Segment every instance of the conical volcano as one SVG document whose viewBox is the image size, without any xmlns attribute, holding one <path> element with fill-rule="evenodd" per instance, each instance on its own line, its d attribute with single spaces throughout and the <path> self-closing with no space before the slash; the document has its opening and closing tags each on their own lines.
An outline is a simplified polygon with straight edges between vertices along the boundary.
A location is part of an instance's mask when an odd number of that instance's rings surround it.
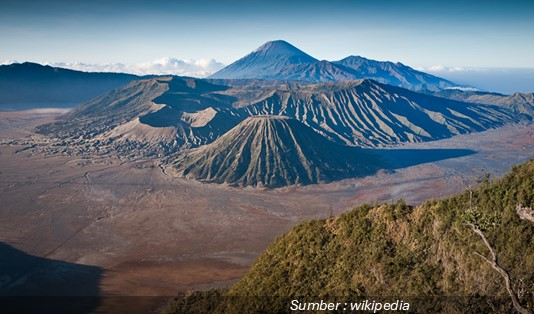
<svg viewBox="0 0 534 314">
<path fill-rule="evenodd" d="M 296 66 L 308 65 L 319 61 L 290 44 L 281 40 L 267 42 L 249 54 L 210 76 L 210 78 L 217 79 L 246 79 L 259 78 L 273 80 L 287 77 L 286 72 Z"/>
<path fill-rule="evenodd" d="M 378 168 L 377 156 L 372 155 L 357 148 L 344 146 L 333 143 L 300 122 L 296 120 L 280 116 L 256 116 L 248 118 L 212 143 L 178 157 L 174 162 L 174 167 L 178 175 L 206 182 L 219 183 L 241 186 L 261 186 L 273 188 L 296 184 L 305 185 L 367 175 L 375 172 Z"/>
</svg>

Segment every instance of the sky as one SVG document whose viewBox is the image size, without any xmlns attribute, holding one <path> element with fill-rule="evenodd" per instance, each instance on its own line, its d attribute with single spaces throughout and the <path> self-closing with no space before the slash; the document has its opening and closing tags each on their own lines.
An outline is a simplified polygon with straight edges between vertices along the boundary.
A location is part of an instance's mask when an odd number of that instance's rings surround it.
<svg viewBox="0 0 534 314">
<path fill-rule="evenodd" d="M 1 0 L 0 5 L 0 62 L 11 60 L 55 64 L 95 66 L 100 65 L 133 67 L 142 64 L 149 70 L 153 63 L 188 64 L 191 71 L 210 72 L 234 61 L 270 40 L 283 39 L 318 59 L 338 60 L 350 55 L 358 55 L 377 60 L 397 61 L 415 67 L 430 69 L 439 66 L 446 68 L 534 68 L 534 41 L 531 34 L 534 29 L 534 1 L 455 0 L 443 1 L 427 1 L 410 0 L 400 1 L 340 0 L 318 1 L 259 0 L 217 1 L 209 0 L 165 1 L 157 0 L 147 1 L 57 0 L 53 1 Z"/>
</svg>

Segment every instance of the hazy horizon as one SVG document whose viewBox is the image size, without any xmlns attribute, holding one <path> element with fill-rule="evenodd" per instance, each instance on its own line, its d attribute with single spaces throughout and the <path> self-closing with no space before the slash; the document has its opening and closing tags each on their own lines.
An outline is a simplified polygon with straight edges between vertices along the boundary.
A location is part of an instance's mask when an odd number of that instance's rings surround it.
<svg viewBox="0 0 534 314">
<path fill-rule="evenodd" d="M 417 70 L 441 77 L 459 84 L 470 86 L 483 91 L 511 94 L 516 92 L 529 93 L 534 92 L 534 68 L 496 68 L 446 67 L 442 66 L 422 67 L 408 65 Z M 78 62 L 73 63 L 55 62 L 45 62 L 40 64 L 87 72 L 102 72 L 125 73 L 140 75 L 174 75 L 204 78 L 228 65 L 221 63 L 214 59 L 183 60 L 167 57 L 147 62 L 135 64 L 110 63 L 104 64 L 89 64 Z M 14 63 L 33 62 L 29 61 L 8 60 L 0 63 L 1 66 Z"/>
<path fill-rule="evenodd" d="M 282 39 L 320 60 L 338 60 L 351 55 L 359 55 L 373 60 L 399 62 L 448 79 L 459 78 L 461 82 L 483 89 L 511 93 L 509 86 L 518 85 L 514 91 L 534 91 L 534 75 L 509 76 L 507 86 L 497 89 L 499 82 L 487 83 L 488 78 L 475 79 L 475 69 L 534 69 L 534 42 L 528 39 L 534 26 L 534 3 L 514 0 L 505 2 L 495 1 L 471 1 L 467 3 L 456 0 L 440 3 L 415 0 L 401 2 L 389 0 L 372 2 L 340 0 L 316 3 L 301 1 L 284 2 L 280 1 L 241 0 L 227 1 L 202 0 L 184 3 L 156 0 L 149 3 L 137 0 L 108 2 L 101 0 L 78 2 L 62 0 L 35 1 L 23 0 L 2 2 L 0 13 L 0 39 L 3 44 L 0 54 L 0 62 L 7 63 L 11 60 L 40 63 L 86 71 L 109 71 L 142 74 L 171 74 L 204 77 L 237 60 L 268 41 Z M 471 69 L 463 72 L 438 70 L 439 69 Z"/>
</svg>

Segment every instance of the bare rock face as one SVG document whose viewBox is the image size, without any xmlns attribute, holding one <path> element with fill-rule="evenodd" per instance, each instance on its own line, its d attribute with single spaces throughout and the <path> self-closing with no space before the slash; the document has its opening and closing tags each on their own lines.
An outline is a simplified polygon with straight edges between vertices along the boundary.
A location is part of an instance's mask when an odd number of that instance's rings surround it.
<svg viewBox="0 0 534 314">
<path fill-rule="evenodd" d="M 267 114 L 282 115 L 294 118 L 334 141 L 342 144 L 367 147 L 372 147 L 410 142 L 420 142 L 436 140 L 462 134 L 481 131 L 502 126 L 507 123 L 517 121 L 517 116 L 502 108 L 461 102 L 423 94 L 365 79 L 354 81 L 315 84 L 298 88 L 278 89 L 269 95 L 241 107 L 242 116 Z"/>
<path fill-rule="evenodd" d="M 473 103 L 493 105 L 499 106 L 510 110 L 517 113 L 526 115 L 530 119 L 534 119 L 534 93 L 521 93 L 517 92 L 511 95 L 505 95 L 497 93 L 478 91 L 467 91 L 454 89 L 450 89 L 434 93 L 435 96 L 437 96 L 464 102 Z"/>
<path fill-rule="evenodd" d="M 481 131 L 519 121 L 522 115 L 503 107 L 468 103 L 418 93 L 366 79 L 362 80 L 313 84 L 282 83 L 278 84 L 240 84 L 236 86 L 224 86 L 200 79 L 173 77 L 135 81 L 81 105 L 54 122 L 39 126 L 37 132 L 62 140 L 69 147 L 74 147 L 82 153 L 104 152 L 136 157 L 159 157 L 168 156 L 178 151 L 197 147 L 211 143 L 248 117 L 262 115 L 286 116 L 299 121 L 319 134 L 336 143 L 350 146 L 373 147 L 410 142 L 431 141 L 466 133 Z M 63 153 L 64 145 L 57 150 Z"/>
<path fill-rule="evenodd" d="M 524 207 L 519 204 L 516 207 L 516 211 L 518 215 L 521 219 L 526 220 L 533 222 L 534 222 L 534 211 L 532 208 L 528 207 Z"/>
<path fill-rule="evenodd" d="M 338 145 L 328 140 L 300 122 L 291 118 L 280 116 L 256 116 L 248 118 L 242 122 L 212 143 L 182 155 L 172 161 L 177 175 L 192 178 L 206 182 L 223 183 L 240 186 L 262 186 L 271 188 L 297 184 L 304 185 L 366 175 L 376 172 L 379 162 L 377 157 L 360 149 Z"/>
</svg>

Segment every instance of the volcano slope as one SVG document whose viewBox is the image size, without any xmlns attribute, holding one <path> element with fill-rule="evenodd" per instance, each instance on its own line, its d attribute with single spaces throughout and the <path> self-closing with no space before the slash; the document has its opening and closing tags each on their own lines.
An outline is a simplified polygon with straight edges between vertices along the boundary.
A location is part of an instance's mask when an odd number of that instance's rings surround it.
<svg viewBox="0 0 534 314">
<path fill-rule="evenodd" d="M 368 78 L 387 84 L 401 87 L 416 91 L 423 91 L 427 90 L 438 91 L 448 87 L 455 87 L 459 85 L 450 81 L 421 72 L 400 63 L 376 61 L 357 56 L 351 56 L 338 61 L 331 62 L 325 60 L 319 61 L 284 40 L 276 40 L 265 43 L 252 52 L 210 76 L 211 79 L 253 79 L 276 80 L 294 80 L 317 83 L 322 82 L 334 82 L 347 81 Z"/>
<path fill-rule="evenodd" d="M 350 69 L 358 79 L 367 78 L 375 80 L 381 83 L 409 89 L 413 91 L 438 91 L 453 87 L 458 87 L 459 85 L 448 80 L 425 73 L 414 69 L 399 62 L 379 61 L 369 59 L 359 56 L 350 56 L 332 63 L 338 66 L 343 66 Z"/>
<path fill-rule="evenodd" d="M 377 156 L 357 148 L 338 145 L 328 140 L 300 122 L 283 116 L 254 116 L 246 119 L 234 128 L 212 143 L 182 155 L 176 160 L 172 161 L 177 175 L 212 183 L 224 183 L 241 186 L 254 186 L 277 187 L 296 184 L 304 185 L 372 174 L 379 168 L 379 163 Z"/>
<path fill-rule="evenodd" d="M 166 155 L 181 148 L 201 145 L 212 141 L 242 120 L 228 113 L 234 98 L 219 93 L 229 87 L 209 83 L 203 80 L 180 77 L 163 77 L 154 79 L 135 81 L 79 106 L 53 123 L 38 126 L 35 132 L 59 139 L 68 145 L 61 144 L 56 150 L 61 151 L 66 145 L 79 151 L 62 151 L 67 154 L 105 153 L 112 152 L 124 155 L 133 155 L 149 157 Z"/>
<path fill-rule="evenodd" d="M 56 122 L 38 126 L 37 132 L 55 138 L 57 143 L 46 148 L 49 152 L 67 155 L 125 155 L 129 157 L 163 157 L 188 149 L 211 143 L 249 116 L 268 115 L 286 116 L 298 120 L 318 133 L 339 144 L 352 146 L 373 147 L 413 142 L 431 141 L 466 133 L 477 132 L 517 122 L 525 118 L 524 114 L 502 107 L 461 102 L 417 93 L 369 80 L 314 84 L 286 83 L 263 85 L 255 79 L 250 85 L 241 79 L 236 86 L 217 85 L 205 80 L 179 77 L 169 77 L 136 81 L 79 106 Z"/>
<path fill-rule="evenodd" d="M 469 91 L 453 89 L 449 89 L 433 93 L 434 96 L 442 97 L 455 100 L 472 103 L 487 104 L 504 107 L 514 112 L 524 114 L 532 118 L 534 117 L 534 93 L 521 93 L 517 92 L 511 95 L 478 91 Z"/>
<path fill-rule="evenodd" d="M 283 86 L 260 99 L 243 99 L 234 105 L 244 112 L 239 115 L 258 115 L 265 114 L 290 116 L 302 122 L 321 134 L 336 142 L 348 145 L 372 147 L 410 142 L 422 142 L 450 137 L 461 134 L 481 131 L 502 126 L 507 123 L 516 122 L 521 119 L 520 115 L 500 107 L 460 102 L 413 92 L 405 89 L 379 83 L 372 80 L 365 79 L 356 81 L 319 84 L 284 88 Z"/>
</svg>

